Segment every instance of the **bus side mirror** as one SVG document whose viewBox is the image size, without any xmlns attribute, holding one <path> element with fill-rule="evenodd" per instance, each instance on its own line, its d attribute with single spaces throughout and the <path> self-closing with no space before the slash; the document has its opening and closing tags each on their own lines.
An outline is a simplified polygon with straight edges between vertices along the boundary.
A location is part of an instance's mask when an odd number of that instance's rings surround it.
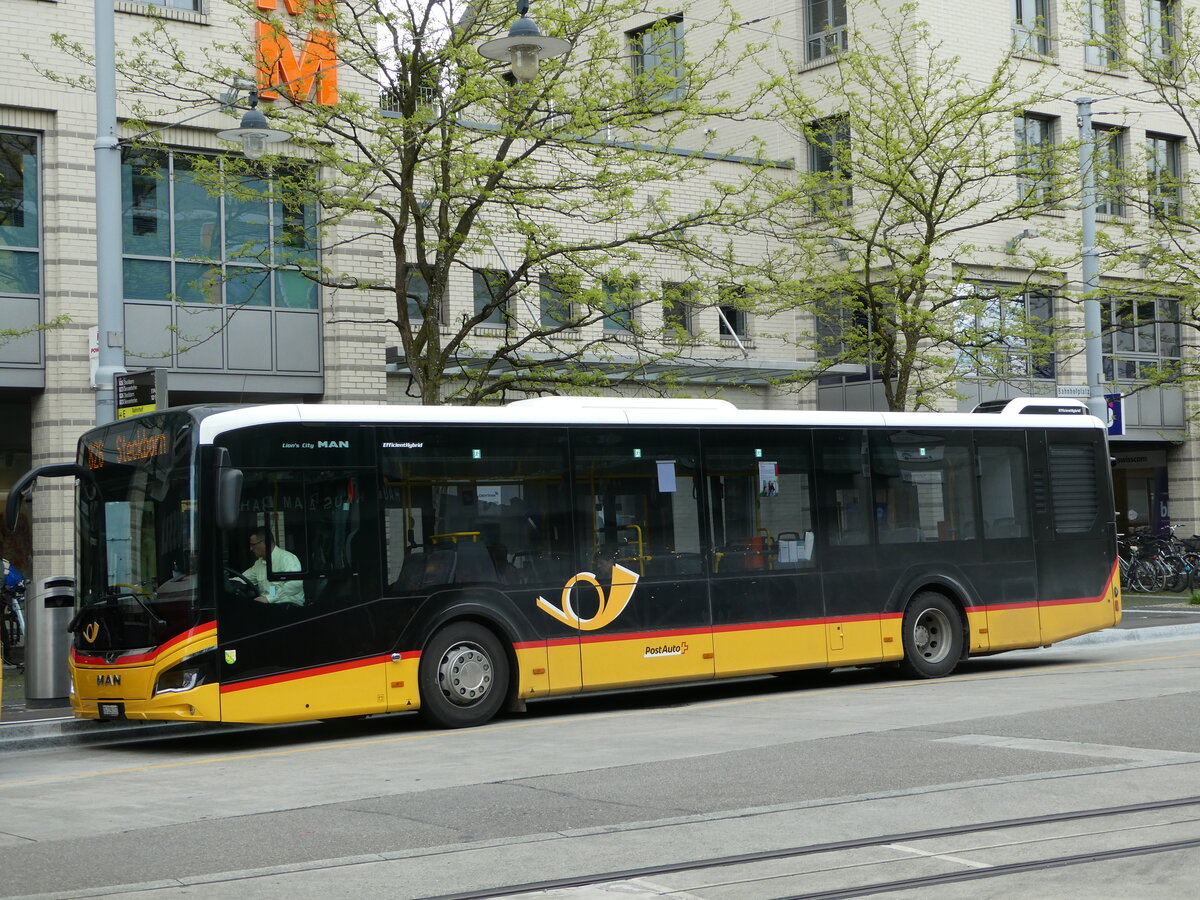
<svg viewBox="0 0 1200 900">
<path fill-rule="evenodd" d="M 9 491 L 5 509 L 5 523 L 10 531 L 15 529 L 23 504 L 39 477 L 76 477 L 87 483 L 94 484 L 91 474 L 88 470 L 75 463 L 59 463 L 39 466 L 22 475 Z"/>
<path fill-rule="evenodd" d="M 220 447 L 218 451 L 215 508 L 215 524 L 218 529 L 225 530 L 233 529 L 238 525 L 240 510 L 243 475 L 242 470 L 231 467 L 228 450 Z"/>
</svg>

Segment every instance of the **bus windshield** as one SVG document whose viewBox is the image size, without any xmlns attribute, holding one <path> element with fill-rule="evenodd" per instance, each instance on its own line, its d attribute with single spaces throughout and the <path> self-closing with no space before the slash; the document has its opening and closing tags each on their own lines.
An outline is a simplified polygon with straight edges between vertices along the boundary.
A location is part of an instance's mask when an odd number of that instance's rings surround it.
<svg viewBox="0 0 1200 900">
<path fill-rule="evenodd" d="M 196 595 L 196 487 L 194 478 L 192 429 L 189 419 L 166 415 L 115 423 L 89 433 L 81 443 L 79 462 L 92 476 L 81 480 L 79 491 L 78 579 L 79 615 L 75 626 L 81 651 L 126 651 L 151 648 L 190 627 Z"/>
</svg>

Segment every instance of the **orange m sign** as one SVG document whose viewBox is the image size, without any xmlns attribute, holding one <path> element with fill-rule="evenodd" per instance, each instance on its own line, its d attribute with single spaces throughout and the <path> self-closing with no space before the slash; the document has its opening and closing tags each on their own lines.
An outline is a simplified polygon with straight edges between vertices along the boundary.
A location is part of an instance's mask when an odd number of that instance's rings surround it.
<svg viewBox="0 0 1200 900">
<path fill-rule="evenodd" d="M 280 23 L 259 21 L 255 27 L 258 80 L 261 98 L 278 100 L 281 90 L 295 103 L 311 100 L 319 104 L 334 104 L 338 101 L 336 39 L 332 32 L 314 28 L 304 40 L 298 57 L 289 36 Z M 296 16 L 301 12 L 303 0 L 282 0 L 289 15 Z M 277 8 L 277 0 L 255 0 L 259 10 L 273 10 Z M 317 19 L 328 18 L 332 13 L 317 13 Z"/>
</svg>

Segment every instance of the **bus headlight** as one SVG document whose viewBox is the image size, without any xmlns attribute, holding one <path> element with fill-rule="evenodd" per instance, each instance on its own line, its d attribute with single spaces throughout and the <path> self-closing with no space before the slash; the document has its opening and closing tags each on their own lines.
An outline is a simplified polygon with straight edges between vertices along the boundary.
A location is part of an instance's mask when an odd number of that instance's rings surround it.
<svg viewBox="0 0 1200 900">
<path fill-rule="evenodd" d="M 210 651 L 205 651 L 186 658 L 176 665 L 160 673 L 155 683 L 154 694 L 188 691 L 214 680 L 213 669 L 214 654 Z"/>
</svg>

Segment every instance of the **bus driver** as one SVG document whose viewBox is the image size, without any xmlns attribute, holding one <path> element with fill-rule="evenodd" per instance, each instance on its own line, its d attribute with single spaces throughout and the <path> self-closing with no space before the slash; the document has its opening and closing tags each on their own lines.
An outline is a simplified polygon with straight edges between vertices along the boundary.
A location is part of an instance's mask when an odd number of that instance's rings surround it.
<svg viewBox="0 0 1200 900">
<path fill-rule="evenodd" d="M 300 572 L 303 568 L 297 556 L 274 544 L 268 529 L 258 529 L 250 533 L 250 547 L 256 558 L 255 563 L 242 574 L 258 589 L 259 594 L 255 599 L 262 603 L 285 603 L 302 606 L 305 601 L 303 586 L 301 580 L 275 581 L 269 580 L 267 558 L 269 552 L 270 572 Z"/>
</svg>

